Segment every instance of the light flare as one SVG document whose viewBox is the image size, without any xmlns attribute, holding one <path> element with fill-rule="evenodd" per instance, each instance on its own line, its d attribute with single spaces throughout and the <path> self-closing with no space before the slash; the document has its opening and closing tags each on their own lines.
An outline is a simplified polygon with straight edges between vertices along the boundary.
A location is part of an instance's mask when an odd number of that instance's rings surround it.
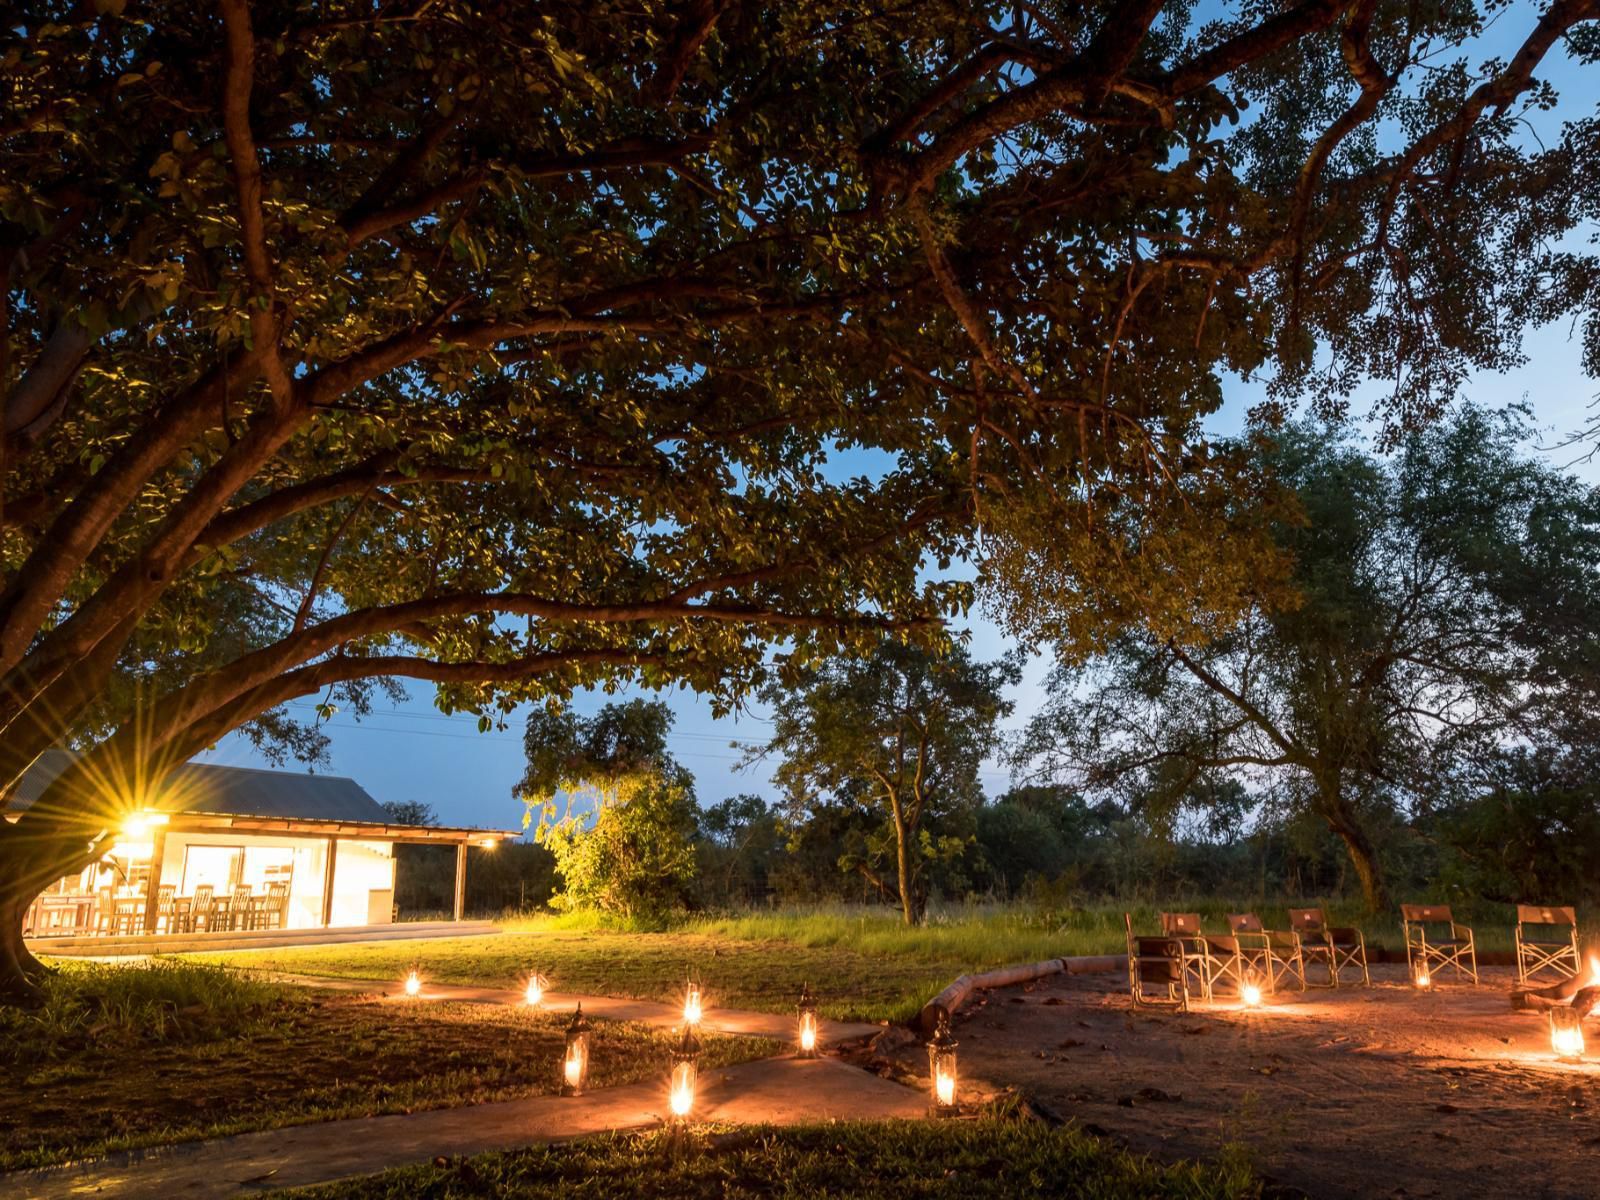
<svg viewBox="0 0 1600 1200">
<path fill-rule="evenodd" d="M 413 970 L 408 973 L 404 983 L 404 991 L 407 996 L 415 997 L 420 994 L 421 982 L 418 972 Z"/>
<path fill-rule="evenodd" d="M 954 1075 L 941 1071 L 935 1078 L 935 1093 L 938 1104 L 944 1107 L 952 1107 L 955 1102 L 955 1080 Z"/>
<path fill-rule="evenodd" d="M 1261 1004 L 1262 995 L 1260 987 L 1253 983 L 1245 983 L 1241 989 L 1241 999 L 1246 1007 L 1257 1007 Z"/>
</svg>

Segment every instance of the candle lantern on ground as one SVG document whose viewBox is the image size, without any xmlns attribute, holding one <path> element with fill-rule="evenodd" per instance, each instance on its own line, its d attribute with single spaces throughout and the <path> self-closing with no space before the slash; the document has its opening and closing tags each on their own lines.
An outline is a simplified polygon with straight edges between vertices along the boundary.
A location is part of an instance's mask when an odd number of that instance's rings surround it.
<svg viewBox="0 0 1600 1200">
<path fill-rule="evenodd" d="M 803 991 L 798 1003 L 798 1041 L 800 1057 L 816 1058 L 818 1043 L 818 1007 L 807 982 L 803 987 Z"/>
<path fill-rule="evenodd" d="M 409 997 L 416 997 L 420 994 L 421 982 L 419 972 L 413 967 L 408 973 L 403 984 L 405 994 Z"/>
<path fill-rule="evenodd" d="M 565 1096 L 580 1096 L 586 1086 L 589 1071 L 592 1029 L 579 1003 L 566 1029 L 561 1094 Z"/>
<path fill-rule="evenodd" d="M 683 1014 L 686 1025 L 695 1026 L 700 1023 L 703 1013 L 702 995 L 700 983 L 690 979 L 686 985 L 686 990 Z"/>
<path fill-rule="evenodd" d="M 959 1111 L 956 1100 L 957 1063 L 956 1051 L 958 1043 L 951 1033 L 947 1015 L 940 1013 L 934 1036 L 928 1044 L 934 1115 L 944 1117 L 953 1116 Z"/>
<path fill-rule="evenodd" d="M 1414 978 L 1414 985 L 1420 990 L 1427 990 L 1431 988 L 1431 976 L 1428 970 L 1425 966 L 1419 966 L 1416 971 Z"/>
<path fill-rule="evenodd" d="M 525 1002 L 531 1007 L 538 1007 L 541 1003 L 548 983 L 536 970 L 529 977 L 524 994 Z"/>
<path fill-rule="evenodd" d="M 1580 1015 L 1576 1007 L 1564 1006 L 1550 1009 L 1549 1014 L 1552 1048 L 1557 1058 L 1567 1061 L 1578 1061 L 1584 1056 L 1585 1044 Z"/>
<path fill-rule="evenodd" d="M 686 1120 L 693 1108 L 697 1082 L 698 1062 L 701 1047 L 692 1025 L 685 1024 L 679 1044 L 674 1049 L 671 1056 L 672 1066 L 669 1097 L 670 1109 L 674 1118 L 680 1121 Z"/>
<path fill-rule="evenodd" d="M 1251 972 L 1246 974 L 1240 988 L 1240 998 L 1245 1008 L 1254 1008 L 1260 1006 L 1262 999 L 1262 992 L 1260 984 L 1255 974 Z"/>
</svg>

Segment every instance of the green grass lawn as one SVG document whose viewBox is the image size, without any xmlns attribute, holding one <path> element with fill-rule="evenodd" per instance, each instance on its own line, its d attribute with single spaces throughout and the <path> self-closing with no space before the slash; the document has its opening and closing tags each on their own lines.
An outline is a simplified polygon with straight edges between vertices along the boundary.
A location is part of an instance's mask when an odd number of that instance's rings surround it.
<svg viewBox="0 0 1600 1200">
<path fill-rule="evenodd" d="M 548 976 L 555 989 L 671 1002 L 679 996 L 686 972 L 703 978 L 713 1003 L 774 1012 L 790 1011 L 804 982 L 816 989 L 825 1015 L 841 1019 L 904 1020 L 960 973 L 1067 955 L 1123 953 L 1125 946 L 1121 909 L 1105 907 L 1050 912 L 992 905 L 935 910 L 926 925 L 908 929 L 888 910 L 824 908 L 681 920 L 662 932 L 620 929 L 586 915 L 514 917 L 502 922 L 506 932 L 496 937 L 234 952 L 209 956 L 239 966 L 278 971 L 397 981 L 415 961 L 433 982 L 518 987 L 534 966 Z M 1175 903 L 1172 908 L 1203 913 L 1207 928 L 1226 932 L 1226 913 L 1254 907 L 1269 925 L 1286 926 L 1285 907 L 1208 899 Z M 1351 905 L 1328 905 L 1333 920 L 1363 926 L 1372 944 L 1401 945 L 1398 922 L 1365 920 Z M 1509 927 L 1479 924 L 1479 943 L 1485 949 L 1509 947 Z M 1153 933 L 1158 926 L 1155 908 L 1135 908 L 1136 929 Z"/>
<path fill-rule="evenodd" d="M 296 1200 L 465 1200 L 506 1196 L 524 1200 L 583 1200 L 623 1196 L 636 1200 L 733 1200 L 761 1197 L 829 1197 L 833 1200 L 907 1200 L 936 1197 L 945 1200 L 1032 1198 L 1114 1200 L 1242 1200 L 1260 1196 L 1260 1186 L 1247 1167 L 1233 1163 L 1164 1165 L 1131 1154 L 1075 1131 L 985 1118 L 977 1121 L 906 1123 L 844 1123 L 784 1129 L 752 1128 L 608 1136 L 563 1145 L 460 1159 L 446 1165 L 403 1168 L 365 1179 L 278 1194 Z"/>
<path fill-rule="evenodd" d="M 86 1155 L 322 1120 L 450 1106 L 554 1092 L 557 1084 L 566 1015 L 479 1004 L 385 1001 L 269 984 L 219 968 L 169 960 L 152 967 L 67 967 L 50 986 L 50 1003 L 39 1013 L 0 1009 L 0 1076 L 24 1102 L 0 1105 L 0 1170 L 38 1166 Z M 667 1076 L 672 1036 L 634 1023 L 596 1021 L 591 1086 L 604 1087 Z M 715 1068 L 784 1052 L 789 1048 L 767 1039 L 706 1036 L 703 1062 Z"/>
</svg>

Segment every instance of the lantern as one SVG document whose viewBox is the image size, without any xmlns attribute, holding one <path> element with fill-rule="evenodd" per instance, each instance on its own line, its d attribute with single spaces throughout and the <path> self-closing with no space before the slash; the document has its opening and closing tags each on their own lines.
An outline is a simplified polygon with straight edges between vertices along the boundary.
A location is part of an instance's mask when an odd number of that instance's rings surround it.
<svg viewBox="0 0 1600 1200">
<path fill-rule="evenodd" d="M 1426 966 L 1419 966 L 1416 971 L 1414 979 L 1415 986 L 1420 990 L 1428 990 L 1431 986 L 1431 976 Z"/>
<path fill-rule="evenodd" d="M 1557 1058 L 1568 1061 L 1578 1061 L 1584 1056 L 1585 1043 L 1580 1014 L 1576 1008 L 1568 1006 L 1549 1009 L 1552 1048 Z"/>
<path fill-rule="evenodd" d="M 933 1039 L 928 1044 L 930 1071 L 933 1093 L 933 1115 L 944 1117 L 956 1115 L 958 1108 L 956 1101 L 956 1084 L 957 1074 L 956 1051 L 958 1043 L 951 1033 L 947 1016 L 941 1012 Z"/>
<path fill-rule="evenodd" d="M 531 1007 L 538 1007 L 542 1001 L 547 981 L 535 970 L 530 976 L 527 983 L 524 995 L 525 1002 Z"/>
<path fill-rule="evenodd" d="M 421 983 L 418 971 L 413 967 L 408 974 L 403 985 L 405 994 L 409 997 L 417 997 L 420 993 Z"/>
<path fill-rule="evenodd" d="M 672 1064 L 669 1097 L 670 1109 L 674 1118 L 681 1121 L 688 1117 L 693 1108 L 697 1078 L 698 1062 L 701 1046 L 691 1025 L 686 1024 L 678 1046 L 673 1050 L 671 1058 Z"/>
<path fill-rule="evenodd" d="M 1247 976 L 1240 989 L 1240 997 L 1244 1006 L 1248 1008 L 1254 1008 L 1260 1005 L 1262 998 L 1261 988 L 1252 976 Z"/>
<path fill-rule="evenodd" d="M 589 1069 L 592 1026 L 582 1014 L 580 1002 L 566 1028 L 561 1094 L 565 1096 L 577 1096 L 582 1094 L 586 1085 Z"/>
<path fill-rule="evenodd" d="M 687 982 L 683 1014 L 686 1025 L 691 1026 L 698 1025 L 702 1018 L 703 1011 L 701 987 L 698 982 L 691 980 Z"/>
<path fill-rule="evenodd" d="M 798 1040 L 800 1057 L 816 1058 L 818 1039 L 818 1010 L 816 1001 L 811 992 L 808 983 L 803 986 L 803 991 L 798 1003 Z"/>
</svg>

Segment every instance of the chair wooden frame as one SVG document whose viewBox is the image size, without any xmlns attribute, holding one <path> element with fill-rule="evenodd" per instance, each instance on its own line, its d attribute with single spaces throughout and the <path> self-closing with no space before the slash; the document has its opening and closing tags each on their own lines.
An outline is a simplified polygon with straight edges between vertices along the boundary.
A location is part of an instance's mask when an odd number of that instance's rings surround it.
<svg viewBox="0 0 1600 1200">
<path fill-rule="evenodd" d="M 1306 989 L 1305 962 L 1299 935 L 1292 930 L 1287 931 L 1267 930 L 1256 913 L 1229 914 L 1227 919 L 1233 936 L 1240 941 L 1243 953 L 1250 961 L 1252 967 L 1264 981 L 1269 992 L 1276 992 L 1280 985 L 1293 981 L 1301 992 Z"/>
<path fill-rule="evenodd" d="M 1302 973 L 1306 985 L 1310 987 L 1309 968 L 1313 963 L 1320 963 L 1328 970 L 1330 987 L 1337 988 L 1343 983 L 1343 973 L 1346 969 L 1359 970 L 1363 986 L 1370 986 L 1370 975 L 1363 931 L 1353 927 L 1329 927 L 1323 908 L 1318 908 L 1288 909 L 1291 928 L 1298 941 L 1302 957 Z"/>
<path fill-rule="evenodd" d="M 1430 977 L 1435 976 L 1440 968 L 1451 967 L 1458 978 L 1469 975 L 1474 986 L 1479 982 L 1475 951 L 1475 941 L 1472 929 L 1455 921 L 1449 905 L 1412 905 L 1402 904 L 1401 911 L 1407 952 L 1408 970 L 1415 979 L 1419 963 Z M 1427 936 L 1428 926 L 1449 925 L 1450 938 L 1430 941 Z"/>
<path fill-rule="evenodd" d="M 1519 985 L 1526 985 L 1542 972 L 1553 971 L 1557 982 L 1576 976 L 1583 969 L 1575 909 L 1571 906 L 1539 906 L 1518 904 L 1515 934 L 1517 980 Z M 1547 937 L 1529 936 L 1525 926 L 1542 926 L 1550 932 Z M 1553 935 L 1563 927 L 1567 928 L 1566 940 L 1558 939 Z"/>
<path fill-rule="evenodd" d="M 1184 965 L 1185 946 L 1181 940 L 1165 936 L 1155 937 L 1135 936 L 1130 914 L 1125 913 L 1130 997 L 1134 1008 L 1175 1005 L 1187 1014 L 1190 1006 L 1189 974 Z M 1147 987 L 1162 987 L 1166 995 L 1156 998 L 1146 992 Z"/>
</svg>

